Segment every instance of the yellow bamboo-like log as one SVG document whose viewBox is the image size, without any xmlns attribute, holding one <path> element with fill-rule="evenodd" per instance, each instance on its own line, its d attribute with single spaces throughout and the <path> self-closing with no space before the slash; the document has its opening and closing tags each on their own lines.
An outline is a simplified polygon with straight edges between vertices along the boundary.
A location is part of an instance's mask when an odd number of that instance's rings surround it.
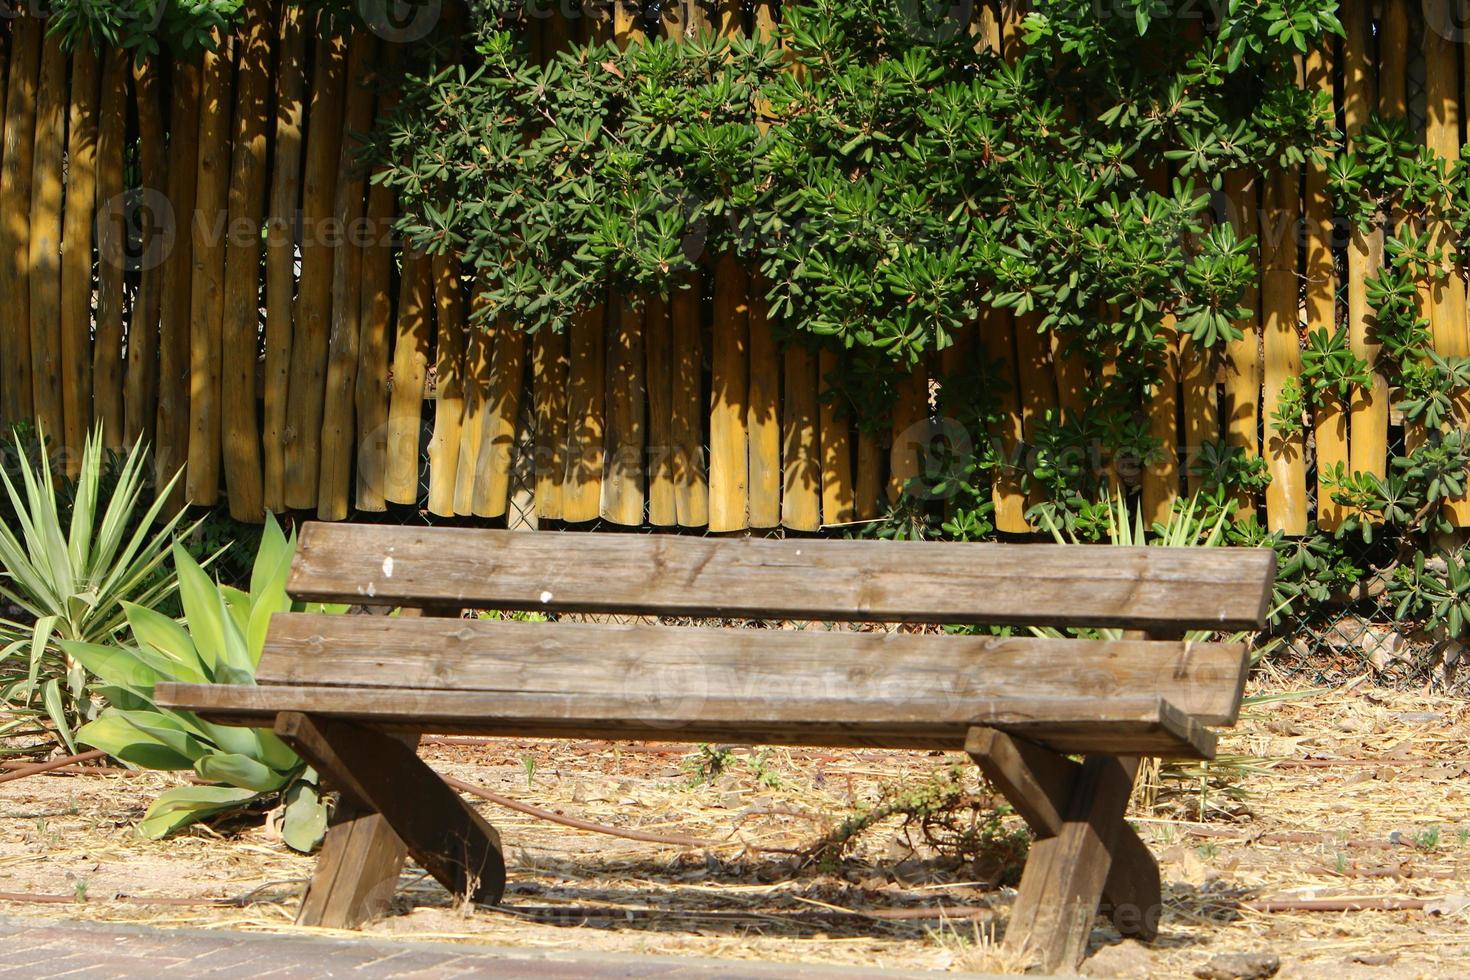
<svg viewBox="0 0 1470 980">
<path fill-rule="evenodd" d="M 1224 425 L 1226 445 L 1241 449 L 1248 459 L 1260 456 L 1261 334 L 1258 286 L 1253 282 L 1243 293 L 1240 304 L 1247 313 L 1233 325 L 1243 336 L 1227 344 L 1224 374 Z M 1257 184 L 1244 173 L 1236 171 L 1226 177 L 1226 196 L 1232 210 L 1231 217 L 1240 241 L 1257 236 L 1258 226 Z M 1255 512 L 1255 500 L 1243 491 L 1237 498 L 1236 519 L 1242 520 Z M 1259 260 L 1259 246 L 1253 246 L 1250 253 L 1253 264 Z"/>
<path fill-rule="evenodd" d="M 702 279 L 698 271 L 687 273 L 683 282 L 674 288 L 670 301 L 670 312 L 672 339 L 671 462 L 677 522 L 681 527 L 701 527 L 708 524 L 708 483 L 704 441 L 702 375 L 702 341 L 700 301 Z"/>
<path fill-rule="evenodd" d="M 36 99 L 34 152 L 30 202 L 31 209 L 29 242 L 30 340 L 33 417 L 39 430 L 57 443 L 63 458 L 82 448 L 59 444 L 64 437 L 61 374 L 61 285 L 62 171 L 65 137 L 67 57 L 58 34 L 52 34 L 44 40 Z"/>
<path fill-rule="evenodd" d="M 644 472 L 645 392 L 643 337 L 643 310 L 633 298 L 625 295 L 609 331 L 606 365 L 606 455 L 600 512 L 603 519 L 616 524 L 635 526 L 643 523 L 645 497 Z"/>
<path fill-rule="evenodd" d="M 219 495 L 221 443 L 222 338 L 224 309 L 224 284 L 230 160 L 229 129 L 233 86 L 230 41 L 216 37 L 217 51 L 205 51 L 202 62 L 196 207 L 190 227 L 193 241 L 193 278 L 190 295 L 190 404 L 186 493 L 191 503 L 208 506 L 215 504 Z"/>
<path fill-rule="evenodd" d="M 922 459 L 926 451 L 926 428 L 924 424 L 929 408 L 929 380 L 925 365 L 921 362 L 900 382 L 891 420 L 891 444 L 887 496 L 890 503 L 896 503 L 905 492 L 911 489 L 911 482 L 921 474 Z"/>
<path fill-rule="evenodd" d="M 264 402 L 261 438 L 263 457 L 263 508 L 278 513 L 287 509 L 285 484 L 288 396 L 293 345 L 293 304 L 295 295 L 296 219 L 301 196 L 303 106 L 306 92 L 306 38 L 301 8 L 292 2 L 281 3 L 276 80 L 275 121 L 269 213 L 265 245 L 266 257 L 266 316 L 264 354 Z"/>
<path fill-rule="evenodd" d="M 605 358 L 604 325 L 606 305 L 599 304 L 588 310 L 580 311 L 573 317 L 569 337 L 568 439 L 565 479 L 563 483 L 563 521 L 582 522 L 596 519 L 600 512 L 605 450 Z"/>
<path fill-rule="evenodd" d="M 29 255 L 30 221 L 37 90 L 41 57 L 41 21 L 27 14 L 13 20 L 8 81 L 5 96 L 3 160 L 0 164 L 0 297 L 0 348 L 6 355 L 0 359 L 0 423 L 7 428 L 32 416 L 33 396 L 31 373 Z"/>
<path fill-rule="evenodd" d="M 1305 312 L 1308 330 L 1325 329 L 1331 334 L 1337 329 L 1335 268 L 1332 254 L 1333 206 L 1329 196 L 1325 166 L 1308 163 L 1306 177 L 1305 220 L 1306 241 Z M 1334 530 L 1342 524 L 1344 508 L 1333 500 L 1327 481 L 1339 466 L 1346 468 L 1349 460 L 1347 406 L 1335 390 L 1322 393 L 1314 415 L 1317 486 L 1317 524 L 1325 530 Z M 1307 54 L 1305 83 L 1312 92 L 1325 92 L 1331 99 L 1333 92 L 1331 52 L 1320 47 Z"/>
<path fill-rule="evenodd" d="M 1388 2 L 1383 4 L 1379 33 L 1379 112 L 1386 116 L 1404 116 L 1407 111 L 1406 85 L 1407 77 L 1407 60 L 1409 48 L 1408 2 Z"/>
<path fill-rule="evenodd" d="M 154 443 L 158 392 L 161 314 L 168 264 L 172 260 L 177 236 L 171 214 L 161 214 L 159 204 L 168 183 L 167 150 L 163 133 L 163 113 L 159 94 L 160 72 L 157 61 L 149 59 L 135 65 L 133 72 L 139 134 L 138 139 L 141 217 L 147 220 L 141 225 L 140 279 L 128 327 L 124 392 L 125 443 Z M 127 206 L 119 204 L 127 221 Z"/>
<path fill-rule="evenodd" d="M 491 369 L 492 343 L 500 327 L 487 323 L 481 313 L 487 304 L 477 281 L 471 298 L 474 314 L 467 325 L 463 374 L 463 412 L 454 486 L 454 512 L 459 515 L 472 515 L 475 511 L 475 494 L 486 416 L 491 395 Z M 483 464 L 488 468 L 493 462 L 487 458 Z"/>
<path fill-rule="evenodd" d="M 850 420 L 840 409 L 834 393 L 834 378 L 838 368 L 837 353 L 824 349 L 819 356 L 819 408 L 818 415 L 820 430 L 822 523 L 826 525 L 848 524 L 857 518 L 857 506 L 853 482 L 852 435 Z"/>
<path fill-rule="evenodd" d="M 1025 15 L 1024 0 L 999 0 L 1000 12 L 1000 39 L 1002 58 L 1012 64 L 1019 58 L 1023 45 L 1023 36 L 1022 25 Z"/>
<path fill-rule="evenodd" d="M 1160 349 L 1153 364 L 1153 383 L 1145 404 L 1149 433 L 1156 444 L 1153 459 L 1145 462 L 1142 481 L 1142 511 L 1145 522 L 1166 522 L 1179 493 L 1179 441 L 1178 418 L 1181 374 L 1179 337 L 1176 318 L 1166 313 L 1159 326 Z M 1159 168 L 1145 174 L 1146 188 L 1158 193 L 1166 193 L 1168 188 L 1167 170 Z"/>
<path fill-rule="evenodd" d="M 1374 318 L 1367 300 L 1366 281 L 1381 269 L 1384 238 L 1380 221 L 1367 235 L 1355 228 L 1347 250 L 1347 312 L 1351 346 L 1354 354 L 1368 363 L 1372 384 L 1355 390 L 1350 410 L 1350 470 L 1385 477 L 1387 469 L 1387 436 L 1389 417 L 1389 393 L 1386 377 L 1378 361 L 1380 345 L 1373 334 Z M 1346 0 L 1340 15 L 1345 26 L 1343 77 L 1345 130 L 1350 142 L 1357 138 L 1378 104 L 1372 55 L 1372 23 L 1368 0 Z"/>
<path fill-rule="evenodd" d="M 1294 233 L 1301 206 L 1298 191 L 1298 174 L 1284 169 L 1268 178 L 1263 197 L 1263 214 L 1270 218 L 1271 228 L 1263 222 L 1262 295 L 1264 350 L 1263 401 L 1266 430 L 1264 453 L 1272 480 L 1266 492 L 1268 528 L 1293 536 L 1307 532 L 1307 507 L 1305 477 L 1305 436 L 1299 431 L 1280 431 L 1273 420 L 1280 408 L 1283 386 L 1289 381 L 1301 384 L 1301 360 L 1298 333 L 1298 288 L 1297 243 Z"/>
<path fill-rule="evenodd" d="M 1020 466 L 1024 461 L 1019 458 L 1024 446 L 1024 429 L 1016 360 L 1012 316 L 1008 310 L 988 308 L 981 312 L 978 337 L 988 363 L 997 367 L 1000 384 L 996 393 L 1003 416 L 988 435 L 996 444 L 1002 462 L 991 483 L 996 529 L 1008 533 L 1024 533 L 1032 529 L 1026 518 L 1026 497 L 1022 487 Z"/>
<path fill-rule="evenodd" d="M 428 449 L 429 469 L 428 510 L 437 516 L 454 516 L 454 501 L 464 408 L 463 383 L 466 325 L 459 258 L 452 255 L 437 255 L 431 260 L 436 310 L 435 411 L 434 425 Z"/>
<path fill-rule="evenodd" d="M 1460 160 L 1460 71 L 1455 41 L 1445 35 L 1445 26 L 1454 23 L 1455 5 L 1451 0 L 1423 0 L 1426 28 L 1422 34 L 1425 78 L 1426 144 L 1434 155 L 1445 160 L 1448 169 Z M 1448 215 L 1435 212 L 1428 217 L 1431 248 L 1443 249 L 1444 259 L 1434 277 L 1420 285 L 1421 308 L 1429 315 L 1434 351 L 1444 358 L 1470 357 L 1470 324 L 1467 320 L 1465 288 L 1454 257 L 1458 246 Z M 1445 501 L 1444 515 L 1457 527 L 1470 526 L 1470 497 L 1463 495 Z M 1462 429 L 1470 425 L 1470 393 L 1459 391 L 1455 399 L 1457 419 L 1453 424 Z"/>
<path fill-rule="evenodd" d="M 96 195 L 98 274 L 96 334 L 93 349 L 93 424 L 101 428 L 103 446 L 117 451 L 125 446 L 123 382 L 124 276 L 125 229 L 123 224 L 124 168 L 128 89 L 128 58 L 120 48 L 108 48 L 103 63 L 96 152 Z"/>
<path fill-rule="evenodd" d="M 1051 346 L 1050 354 L 1056 375 L 1057 401 L 1062 418 L 1079 418 L 1084 411 L 1089 383 L 1086 361 L 1083 350 L 1069 346 L 1068 340 L 1054 330 L 1049 332 L 1048 338 Z"/>
<path fill-rule="evenodd" d="M 817 358 L 814 352 L 799 342 L 791 341 L 784 351 L 784 384 L 782 406 L 783 454 L 782 523 L 788 530 L 817 531 L 821 524 L 821 452 L 819 419 Z"/>
<path fill-rule="evenodd" d="M 320 444 L 321 459 L 317 495 L 317 516 L 324 520 L 341 520 L 349 514 L 352 466 L 356 447 L 355 410 L 357 375 L 362 329 L 361 305 L 362 239 L 366 184 L 365 175 L 356 158 L 360 145 L 356 134 L 366 133 L 372 125 L 374 94 L 368 82 L 377 48 L 372 34 L 358 31 L 350 40 L 347 76 L 347 87 L 334 215 L 341 236 L 333 253 L 330 331 Z"/>
<path fill-rule="evenodd" d="M 199 154 L 197 126 L 175 125 L 168 144 L 167 197 L 173 209 L 172 246 L 165 251 L 159 313 L 158 384 L 155 467 L 160 486 L 184 468 L 187 461 L 190 414 L 190 326 L 193 277 L 193 237 L 191 231 L 195 220 Z M 178 60 L 173 65 L 171 104 L 169 118 L 173 120 L 199 120 L 201 75 L 199 62 Z M 168 502 L 170 507 L 178 507 L 186 501 L 185 484 L 181 478 Z"/>
<path fill-rule="evenodd" d="M 776 343 L 766 298 L 768 284 L 758 274 L 751 277 L 749 324 L 749 385 L 747 399 L 749 506 L 749 526 L 759 528 L 774 527 L 781 523 L 782 450 L 782 433 L 780 413 L 780 380 L 781 358 Z"/>
<path fill-rule="evenodd" d="M 545 327 L 538 331 L 533 339 L 533 371 L 535 426 L 535 463 L 536 483 L 535 500 L 538 519 L 559 520 L 563 517 L 563 483 L 566 474 L 568 370 L 567 332 Z"/>
<path fill-rule="evenodd" d="M 525 521 L 528 501 L 522 501 L 516 508 L 518 514 L 509 514 L 510 504 L 517 494 L 511 483 L 517 478 L 518 449 L 522 438 L 524 371 L 526 340 L 524 332 L 507 317 L 501 317 L 495 324 L 491 355 L 489 400 L 482 431 L 482 444 L 478 454 L 479 470 L 474 493 L 473 512 L 476 516 L 491 518 L 507 516 L 508 523 Z"/>
<path fill-rule="evenodd" d="M 98 54 L 89 42 L 76 45 L 72 63 L 71 96 L 67 136 L 67 184 L 62 238 L 61 299 L 61 377 L 63 408 L 64 444 L 72 450 L 66 454 L 66 472 L 74 478 L 80 471 L 81 452 L 92 422 L 93 383 L 92 366 L 93 231 L 97 183 L 98 104 L 100 68 Z"/>
<path fill-rule="evenodd" d="M 1186 486 L 1191 494 L 1202 489 L 1205 477 L 1193 466 L 1203 447 L 1220 439 L 1220 420 L 1218 396 L 1216 359 L 1211 351 L 1200 349 L 1190 337 L 1181 337 L 1179 354 L 1181 389 L 1183 408 L 1183 461 L 1186 477 Z"/>
<path fill-rule="evenodd" d="M 418 501 L 423 398 L 427 381 L 432 327 L 431 311 L 433 306 L 431 264 L 427 256 L 404 245 L 392 367 L 392 384 L 388 419 L 386 497 L 389 502 L 413 505 Z"/>
<path fill-rule="evenodd" d="M 259 342 L 259 283 L 267 167 L 267 109 L 270 92 L 271 38 L 275 28 L 271 4 L 259 3 L 248 6 L 236 46 L 238 76 L 228 197 L 229 226 L 225 244 L 223 316 L 221 336 L 220 439 L 225 485 L 232 518 L 255 523 L 264 518 L 263 485 L 260 432 L 256 422 L 256 372 Z"/>
<path fill-rule="evenodd" d="M 641 43 L 647 38 L 641 18 L 641 4 L 635 5 L 623 2 L 613 2 L 613 38 L 620 48 L 626 49 L 629 44 Z"/>
<path fill-rule="evenodd" d="M 748 489 L 748 442 L 746 426 L 748 407 L 749 298 L 746 273 L 732 252 L 726 252 L 719 259 L 715 271 L 714 308 L 711 335 L 711 382 L 709 492 L 709 528 L 714 532 L 738 530 L 747 527 Z"/>
<path fill-rule="evenodd" d="M 1054 368 L 1052 362 L 1050 338 L 1038 331 L 1040 314 L 1033 312 L 1014 317 L 1015 344 L 1019 398 L 1026 442 L 1033 445 L 1039 429 L 1049 415 L 1054 415 L 1058 407 Z M 1027 501 L 1032 504 L 1041 502 L 1039 488 L 1032 487 Z"/>
<path fill-rule="evenodd" d="M 551 4 L 549 15 L 543 22 L 540 29 L 541 41 L 541 49 L 544 60 L 550 61 L 556 53 L 567 50 L 570 45 L 575 26 L 568 15 L 575 12 L 566 0 L 559 0 Z M 538 517 L 545 516 L 540 514 L 538 500 Z"/>
<path fill-rule="evenodd" d="M 302 209 L 301 271 L 295 308 L 285 430 L 285 502 L 291 508 L 316 507 L 319 485 L 320 447 L 331 318 L 334 251 L 342 230 L 333 223 L 340 170 L 346 90 L 346 42 L 324 30 L 316 44 L 316 58 L 307 113 L 307 130 Z"/>
<path fill-rule="evenodd" d="M 673 471 L 672 434 L 672 327 L 670 306 L 663 294 L 650 295 L 644 317 L 644 335 L 643 339 L 648 407 L 648 522 L 656 526 L 671 526 L 677 524 L 677 509 Z"/>
<path fill-rule="evenodd" d="M 855 488 L 856 521 L 870 521 L 880 517 L 885 499 L 883 476 L 883 451 L 877 434 L 865 429 L 859 429 L 857 441 Z"/>
<path fill-rule="evenodd" d="M 9 63 L 5 44 L 0 44 L 0 171 L 3 171 L 3 160 L 5 140 L 6 96 L 9 74 Z M 0 363 L 0 435 L 9 431 L 6 407 L 7 396 L 6 391 L 8 370 L 6 365 Z M 0 314 L 0 349 L 10 349 L 3 346 L 8 338 L 8 329 L 3 314 Z M 0 247 L 4 242 L 4 215 L 0 212 Z M 13 32 L 8 25 L 0 36 L 7 40 Z M 3 174 L 0 174 L 0 187 L 3 187 Z M 0 206 L 6 202 L 0 197 Z"/>
<path fill-rule="evenodd" d="M 357 439 L 355 507 L 361 512 L 380 512 L 386 509 L 387 451 L 390 387 L 389 378 L 390 336 L 393 328 L 391 290 L 393 267 L 392 232 L 396 203 L 394 190 L 378 182 L 369 190 L 365 229 L 360 241 L 362 249 L 360 303 L 361 334 L 355 396 L 358 435 Z M 379 117 L 392 112 L 398 100 L 397 91 L 382 93 L 378 107 Z"/>
</svg>

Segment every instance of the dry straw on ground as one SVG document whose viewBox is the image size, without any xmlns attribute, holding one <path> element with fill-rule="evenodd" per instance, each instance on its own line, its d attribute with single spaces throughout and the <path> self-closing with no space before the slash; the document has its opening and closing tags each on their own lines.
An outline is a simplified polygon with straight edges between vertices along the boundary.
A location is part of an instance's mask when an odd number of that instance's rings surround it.
<svg viewBox="0 0 1470 980">
<path fill-rule="evenodd" d="M 936 852 L 894 817 L 865 831 L 841 861 L 813 861 L 794 854 L 897 786 L 911 786 L 961 760 L 913 753 L 800 749 L 738 750 L 710 777 L 711 755 L 694 747 L 502 741 L 436 744 L 425 750 L 435 767 L 468 783 L 554 812 L 646 833 L 719 842 L 715 847 L 668 846 L 575 830 L 487 804 L 484 809 L 510 848 L 511 884 L 501 910 L 455 909 L 439 886 L 412 869 L 406 873 L 394 915 L 370 928 L 374 934 L 453 941 L 939 969 L 1003 969 L 992 943 L 1006 916 L 1009 856 L 998 852 L 967 863 Z M 1470 709 L 1459 699 L 1359 688 L 1258 704 L 1222 742 L 1222 754 L 1244 757 L 1238 772 L 1243 798 L 1168 771 L 1142 791 L 1130 816 L 1161 859 L 1168 906 L 1156 945 L 1116 944 L 1102 927 L 1093 936 L 1102 949 L 1083 969 L 1096 975 L 1185 976 L 1215 953 L 1265 949 L 1281 955 L 1283 976 L 1451 977 L 1465 975 L 1470 953 Z M 288 852 L 261 818 L 202 828 L 165 842 L 142 841 L 131 829 L 149 801 L 174 776 L 112 773 L 100 775 L 44 774 L 8 783 L 0 794 L 0 907 L 6 914 L 292 932 L 296 898 L 311 861 Z M 1260 911 L 1269 904 L 1343 898 L 1402 899 L 1423 907 L 1386 911 Z"/>
</svg>

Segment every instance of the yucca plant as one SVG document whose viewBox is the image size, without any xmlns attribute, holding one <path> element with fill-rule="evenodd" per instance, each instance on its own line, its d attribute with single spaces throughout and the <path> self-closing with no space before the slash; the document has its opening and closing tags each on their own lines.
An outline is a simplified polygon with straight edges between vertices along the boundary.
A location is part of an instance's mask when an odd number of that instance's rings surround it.
<svg viewBox="0 0 1470 980">
<path fill-rule="evenodd" d="M 124 602 L 155 608 L 174 593 L 178 582 L 164 561 L 181 530 L 185 510 L 160 521 L 173 480 L 146 502 L 147 452 L 139 443 L 123 460 L 108 494 L 104 492 L 105 459 L 99 431 L 87 438 L 75 488 L 60 488 L 48 465 L 32 461 L 18 437 L 15 441 L 16 479 L 2 467 L 0 474 L 15 526 L 0 522 L 0 599 L 22 611 L 26 623 L 0 618 L 0 698 L 13 714 L 48 714 L 59 740 L 75 753 L 74 728 L 96 714 L 85 668 L 63 651 L 62 642 L 108 644 L 125 628 Z M 63 489 L 72 490 L 69 519 L 63 528 Z"/>
<path fill-rule="evenodd" d="M 77 733 L 78 740 L 131 765 L 158 770 L 188 770 L 215 785 L 189 785 L 167 790 L 152 803 L 138 828 L 143 835 L 155 839 L 204 818 L 278 798 L 284 806 L 283 835 L 288 845 L 304 852 L 314 848 L 324 832 L 327 815 L 314 772 L 271 731 L 213 724 L 190 712 L 159 708 L 154 701 L 155 685 L 161 681 L 254 685 L 270 616 L 294 608 L 285 586 L 296 544 L 271 518 L 267 523 L 253 566 L 249 593 L 215 582 L 182 547 L 174 546 L 173 555 L 184 614 L 183 624 L 141 604 L 123 603 L 132 642 L 105 644 L 63 640 L 64 651 L 100 679 L 110 706 Z"/>
</svg>

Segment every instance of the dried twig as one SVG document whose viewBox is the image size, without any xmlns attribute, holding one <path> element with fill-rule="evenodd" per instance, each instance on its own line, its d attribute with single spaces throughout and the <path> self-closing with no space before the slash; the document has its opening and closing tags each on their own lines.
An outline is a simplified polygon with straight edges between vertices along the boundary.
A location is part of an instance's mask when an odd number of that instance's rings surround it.
<svg viewBox="0 0 1470 980">
<path fill-rule="evenodd" d="M 0 776 L 0 784 L 28 776 L 63 768 L 84 762 L 105 757 L 106 753 L 101 750 L 91 750 L 86 752 L 24 767 Z"/>
</svg>

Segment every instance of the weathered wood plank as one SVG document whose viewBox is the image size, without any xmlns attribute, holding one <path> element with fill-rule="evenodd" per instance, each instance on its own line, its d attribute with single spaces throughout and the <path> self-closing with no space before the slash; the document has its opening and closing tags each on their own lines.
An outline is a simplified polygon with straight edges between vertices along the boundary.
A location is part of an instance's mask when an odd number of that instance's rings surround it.
<svg viewBox="0 0 1470 980">
<path fill-rule="evenodd" d="M 254 726 L 282 711 L 338 718 L 398 731 L 560 738 L 617 738 L 662 741 L 737 741 L 745 743 L 962 750 L 970 726 L 1000 727 L 1059 752 L 1211 758 L 1215 747 L 1212 733 L 1186 723 L 1160 700 L 1105 698 L 1029 701 L 1009 699 L 968 704 L 962 721 L 936 720 L 933 700 L 860 704 L 846 698 L 775 698 L 765 691 L 755 698 L 720 695 L 695 698 L 650 691 L 645 675 L 629 678 L 627 692 L 616 694 L 563 694 L 515 691 L 501 692 L 433 691 L 377 688 L 160 684 L 157 691 L 159 705 L 188 708 L 221 723 Z"/>
<path fill-rule="evenodd" d="M 1075 968 L 1085 953 L 1091 926 L 1108 875 L 1139 760 L 1091 756 L 1085 761 L 1080 779 L 1075 784 L 1059 833 L 1035 842 L 1024 869 L 1017 900 L 1006 928 L 1004 948 L 1010 955 L 1038 963 L 1044 973 Z"/>
<path fill-rule="evenodd" d="M 1195 627 L 1226 630 L 1256 628 L 1265 620 L 1275 565 L 1274 553 L 1265 549 L 1182 549 L 1026 544 L 1019 545 L 940 542 L 722 540 L 663 535 L 524 536 L 498 530 L 395 527 L 348 528 L 309 523 L 304 529 L 290 588 L 299 598 L 336 600 L 341 597 L 388 605 L 444 599 L 488 607 L 688 615 L 753 615 L 769 618 L 918 621 L 954 623 L 1088 625 L 1145 629 Z"/>
<path fill-rule="evenodd" d="M 1025 739 L 1018 738 L 994 728 L 974 728 L 967 738 L 966 751 L 976 762 L 987 779 L 998 788 L 1027 823 L 1037 840 L 1056 836 L 1063 830 L 1069 799 L 1082 774 L 1082 765 Z M 1103 913 L 1109 916 L 1121 934 L 1148 940 L 1155 938 L 1162 907 L 1159 867 L 1148 849 L 1133 829 L 1125 824 L 1119 828 L 1112 861 L 1103 890 Z"/>
<path fill-rule="evenodd" d="M 344 799 L 338 804 L 297 915 L 296 924 L 309 927 L 353 929 L 388 912 L 407 853 L 406 847 L 382 816 L 359 803 Z"/>
<path fill-rule="evenodd" d="M 1233 724 L 1248 663 L 1244 644 L 1075 640 L 1028 637 L 954 636 L 814 630 L 743 630 L 602 624 L 341 617 L 298 614 L 275 620 L 258 670 L 261 684 L 535 692 L 626 694 L 631 677 L 658 677 L 658 696 L 676 699 L 722 696 L 852 700 L 859 714 L 886 700 L 905 712 L 907 703 L 929 705 L 936 720 L 963 720 L 972 704 L 1021 694 L 1028 700 L 1162 697 L 1203 724 Z"/>
<path fill-rule="evenodd" d="M 404 741 L 375 730 L 332 719 L 287 712 L 277 719 L 274 731 L 348 798 L 381 814 L 416 860 L 457 899 L 468 898 L 483 904 L 497 904 L 504 890 L 505 868 L 498 833 L 429 768 Z"/>
</svg>

